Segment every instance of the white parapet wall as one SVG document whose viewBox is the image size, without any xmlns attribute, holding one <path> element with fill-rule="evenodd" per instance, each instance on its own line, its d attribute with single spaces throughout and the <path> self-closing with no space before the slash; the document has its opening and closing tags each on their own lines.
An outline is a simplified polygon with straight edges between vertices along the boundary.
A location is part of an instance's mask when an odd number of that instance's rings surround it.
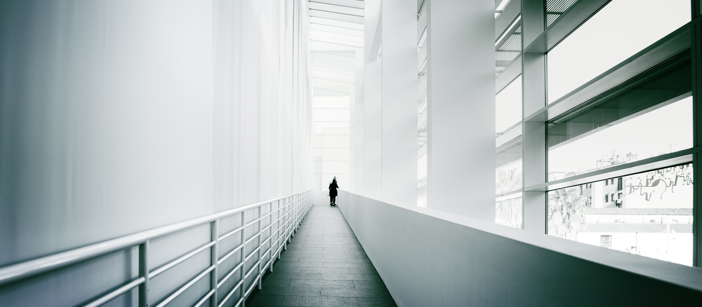
<svg viewBox="0 0 702 307">
<path fill-rule="evenodd" d="M 670 306 L 698 306 L 702 300 L 702 269 L 684 266 L 579 243 L 545 235 L 536 234 L 479 220 L 418 207 L 408 208 L 383 202 L 341 190 L 338 199 L 339 207 L 365 251 L 382 278 L 398 306 Z"/>
</svg>

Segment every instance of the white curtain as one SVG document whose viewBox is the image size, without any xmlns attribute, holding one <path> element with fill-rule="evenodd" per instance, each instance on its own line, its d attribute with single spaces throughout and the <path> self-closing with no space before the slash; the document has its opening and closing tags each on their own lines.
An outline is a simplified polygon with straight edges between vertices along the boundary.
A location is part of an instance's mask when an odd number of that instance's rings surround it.
<svg viewBox="0 0 702 307">
<path fill-rule="evenodd" d="M 215 1 L 214 42 L 214 186 L 215 212 L 300 191 L 311 187 L 311 123 L 307 58 L 307 1 L 298 0 L 284 1 L 267 0 L 263 1 Z"/>
</svg>

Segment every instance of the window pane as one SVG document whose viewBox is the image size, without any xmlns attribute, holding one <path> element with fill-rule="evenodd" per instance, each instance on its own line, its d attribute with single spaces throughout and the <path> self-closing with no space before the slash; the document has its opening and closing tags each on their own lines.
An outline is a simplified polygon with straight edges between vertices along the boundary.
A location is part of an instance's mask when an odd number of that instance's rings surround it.
<svg viewBox="0 0 702 307">
<path fill-rule="evenodd" d="M 336 122 L 315 122 L 314 125 L 314 133 L 317 134 L 326 134 L 330 132 L 331 131 L 337 131 L 344 130 L 348 131 L 349 127 L 349 123 L 347 122 L 342 122 L 338 123 Z"/>
<path fill-rule="evenodd" d="M 314 109 L 314 120 L 317 121 L 349 121 L 350 115 L 350 111 L 347 109 L 338 109 L 340 110 L 332 109 Z"/>
<path fill-rule="evenodd" d="M 496 132 L 502 132 L 521 121 L 522 119 L 522 79 L 520 75 L 506 87 L 496 95 Z"/>
<path fill-rule="evenodd" d="M 506 200 L 496 202 L 496 223 L 498 224 L 507 226 L 515 228 L 522 228 L 523 215 L 522 204 L 522 197 Z"/>
<path fill-rule="evenodd" d="M 417 180 L 421 180 L 424 179 L 427 175 L 427 155 L 425 154 L 418 158 L 417 163 Z"/>
<path fill-rule="evenodd" d="M 603 96 L 608 98 L 598 101 L 594 101 L 589 105 L 580 106 L 573 111 L 549 122 L 547 128 L 549 152 L 548 168 L 550 181 L 616 165 L 635 161 L 690 148 L 692 144 L 692 122 L 691 75 L 689 53 L 683 53 L 667 63 L 657 66 L 645 77 L 638 78 L 621 87 L 613 89 Z"/>
<path fill-rule="evenodd" d="M 350 108 L 350 96 L 315 96 L 314 99 L 314 108 L 318 109 L 343 108 Z"/>
<path fill-rule="evenodd" d="M 521 139 L 504 148 L 500 148 L 496 155 L 496 194 L 505 194 L 505 193 L 521 189 L 523 184 L 522 179 L 522 144 Z"/>
<path fill-rule="evenodd" d="M 503 194 L 512 191 L 518 190 L 522 188 L 522 160 L 521 159 L 507 164 L 496 169 L 496 194 Z"/>
<path fill-rule="evenodd" d="M 551 181 L 617 165 L 636 161 L 677 151 L 692 148 L 692 98 L 689 97 L 610 126 L 603 127 L 573 141 L 561 143 L 549 149 L 548 157 L 549 181 Z"/>
<path fill-rule="evenodd" d="M 692 164 L 681 165 L 563 189 L 548 192 L 548 234 L 580 242 L 685 265 L 691 266 L 693 254 L 692 225 L 693 191 L 693 175 Z"/>
<path fill-rule="evenodd" d="M 548 53 L 548 101 L 551 103 L 645 48 L 690 21 L 690 0 L 614 0 L 609 3 L 585 23 Z"/>
<path fill-rule="evenodd" d="M 522 47 L 522 31 L 521 20 L 515 24 L 509 26 L 506 31 L 513 29 L 511 33 L 507 34 L 504 38 L 499 40 L 501 44 L 496 46 L 495 56 L 496 60 L 496 76 L 498 76 L 508 68 L 513 63 L 515 59 L 521 55 Z"/>
</svg>

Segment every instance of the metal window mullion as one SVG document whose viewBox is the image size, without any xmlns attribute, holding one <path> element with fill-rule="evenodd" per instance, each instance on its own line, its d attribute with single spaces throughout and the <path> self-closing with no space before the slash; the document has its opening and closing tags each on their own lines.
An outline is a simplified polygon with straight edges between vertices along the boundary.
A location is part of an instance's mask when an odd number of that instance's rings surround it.
<svg viewBox="0 0 702 307">
<path fill-rule="evenodd" d="M 702 16 L 699 15 L 702 8 L 702 1 L 698 0 L 691 0 L 692 28 L 691 42 L 692 82 L 693 112 L 693 148 L 696 152 L 693 155 L 693 235 L 693 266 L 702 267 L 702 227 L 699 222 L 702 217 L 702 208 L 700 208 L 702 200 L 702 174 L 700 171 L 702 168 L 702 154 L 697 151 L 702 145 L 702 106 L 699 105 L 702 101 L 702 53 Z"/>
</svg>

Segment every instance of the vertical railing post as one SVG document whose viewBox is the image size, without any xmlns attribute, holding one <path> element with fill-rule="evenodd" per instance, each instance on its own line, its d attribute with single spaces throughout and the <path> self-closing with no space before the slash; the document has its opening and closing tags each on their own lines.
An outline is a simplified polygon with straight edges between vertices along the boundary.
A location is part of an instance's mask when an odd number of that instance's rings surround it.
<svg viewBox="0 0 702 307">
<path fill-rule="evenodd" d="M 211 223 L 211 241 L 215 243 L 211 248 L 211 265 L 214 265 L 214 269 L 212 270 L 210 278 L 211 290 L 215 290 L 214 291 L 210 300 L 210 307 L 217 307 L 218 295 L 217 297 L 218 269 L 218 219 L 213 220 Z"/>
<path fill-rule="evenodd" d="M 278 207 L 277 222 L 278 241 L 277 246 L 277 256 L 278 260 L 280 260 L 281 250 L 281 246 L 285 245 L 284 244 L 284 235 L 282 231 L 281 230 L 282 214 L 281 210 L 283 209 L 281 205 L 281 200 L 276 201 L 278 204 L 277 209 Z"/>
<path fill-rule="evenodd" d="M 145 242 L 139 245 L 139 276 L 144 278 L 146 280 L 139 287 L 139 307 L 148 307 L 149 278 L 148 259 L 149 240 L 146 240 Z"/>
<path fill-rule="evenodd" d="M 273 254 L 277 249 L 277 244 L 274 251 L 273 239 L 274 235 L 273 228 L 273 202 L 272 202 L 270 203 L 269 204 L 269 213 L 270 211 L 269 218 L 269 244 L 268 255 L 270 264 L 269 266 L 269 270 L 272 274 L 273 270 L 274 258 Z M 279 215 L 279 211 L 275 211 L 278 213 Z"/>
<path fill-rule="evenodd" d="M 242 246 L 241 251 L 241 260 L 242 264 L 240 269 L 241 283 L 240 290 L 242 302 L 242 306 L 245 306 L 245 301 L 246 299 L 245 294 L 246 288 L 247 290 L 245 277 L 246 269 L 246 251 L 245 253 L 246 247 L 246 220 L 245 216 L 246 211 L 245 210 L 241 212 L 241 223 L 242 227 L 241 234 L 241 242 Z"/>
<path fill-rule="evenodd" d="M 262 240 L 262 205 L 259 205 L 258 208 L 258 243 L 257 242 L 258 247 L 257 256 L 258 260 L 257 263 L 258 285 L 258 289 L 261 290 L 262 288 L 262 276 L 261 267 L 263 263 L 262 254 L 262 244 L 261 246 Z"/>
<path fill-rule="evenodd" d="M 283 201 L 284 201 L 285 215 L 285 222 L 284 237 L 285 241 L 284 246 L 284 250 L 287 250 L 287 243 L 289 243 L 289 235 L 288 237 L 289 229 L 289 210 L 290 212 L 289 204 L 287 196 Z"/>
</svg>

